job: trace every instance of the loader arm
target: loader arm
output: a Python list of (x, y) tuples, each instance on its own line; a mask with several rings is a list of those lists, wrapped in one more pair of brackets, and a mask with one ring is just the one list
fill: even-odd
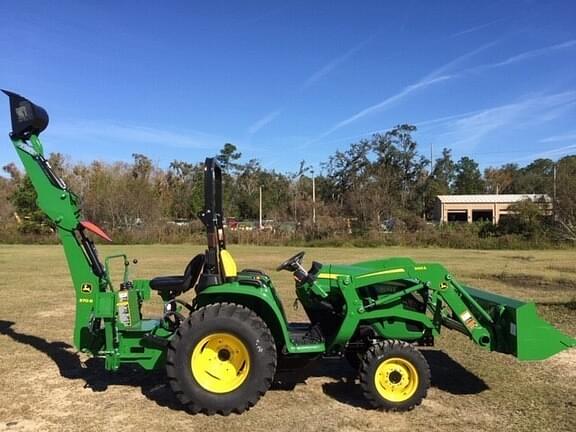
[[(353, 336), (359, 327), (371, 327), (377, 336), (387, 339), (399, 339), (429, 346), (444, 327), (463, 333), (481, 348), (515, 356), (520, 360), (542, 360), (568, 348), (576, 346), (576, 339), (562, 333), (552, 325), (539, 317), (535, 305), (472, 288), (458, 282), (446, 268), (436, 263), (417, 263), (408, 258), (397, 257), (380, 260), (361, 262), (350, 265), (333, 265), (318, 275), (318, 281), (330, 295), (343, 299), (346, 313), (339, 329), (326, 345), (330, 348), (344, 346)], [(419, 307), (410, 306), (417, 302)]]
[(473, 288), (461, 284), (439, 264), (430, 264), (420, 267), (425, 269), (419, 277), (428, 281), (433, 293), (429, 298), (429, 309), (442, 325), (465, 334), (481, 347), (489, 350), (512, 355), (523, 361), (543, 360), (565, 349), (576, 346), (576, 340), (564, 334), (552, 325), (539, 317), (535, 305)]

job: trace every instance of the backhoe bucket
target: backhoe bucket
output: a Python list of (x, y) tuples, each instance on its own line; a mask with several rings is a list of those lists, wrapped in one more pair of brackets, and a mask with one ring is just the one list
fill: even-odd
[(465, 286), (466, 291), (486, 310), (493, 319), (492, 332), (493, 338), (491, 350), (513, 355), (522, 361), (528, 361), (543, 360), (571, 347), (576, 347), (576, 340), (563, 333), (546, 321), (539, 317), (534, 303), (527, 303), (472, 288)]

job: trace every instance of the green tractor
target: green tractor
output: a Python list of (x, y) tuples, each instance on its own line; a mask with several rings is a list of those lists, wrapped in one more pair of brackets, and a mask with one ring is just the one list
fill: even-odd
[[(421, 403), (430, 385), (430, 369), (418, 347), (432, 346), (444, 326), (467, 336), (482, 349), (513, 355), (520, 360), (542, 360), (576, 344), (576, 340), (563, 334), (538, 316), (534, 305), (473, 289), (457, 281), (443, 266), (433, 263), (417, 263), (407, 258), (393, 258), (342, 265), (313, 262), (307, 271), (303, 265), (304, 252), (300, 252), (279, 265), (276, 269), (293, 273), (297, 297), (310, 321), (305, 323), (289, 323), (270, 276), (259, 270), (247, 269), (239, 271), (226, 246), (223, 219), (221, 169), (215, 159), (206, 159), (204, 184), (205, 206), (199, 216), (207, 231), (207, 249), (190, 260), (182, 275), (160, 276), (150, 280), (130, 279), (128, 269), (131, 264), (126, 255), (109, 256), (101, 262), (91, 236), (111, 240), (97, 225), (83, 219), (78, 198), (52, 169), (45, 158), (39, 135), (48, 125), (48, 116), (45, 110), (17, 94), (5, 91), (10, 99), (12, 125), (11, 140), (36, 191), (38, 205), (54, 225), (64, 248), (76, 295), (75, 348), (92, 356), (104, 359), (105, 369), (113, 371), (126, 364), (138, 365), (147, 370), (165, 369), (170, 386), (183, 405), (192, 413), (221, 414), (240, 413), (252, 407), (270, 387), (279, 368), (298, 368), (314, 358), (344, 356), (356, 370), (364, 394), (374, 408), (398, 411), (410, 410)], [(164, 301), (160, 318), (144, 318), (141, 311), (143, 303), (151, 298), (153, 291)], [(125, 268), (123, 282), (114, 287), (110, 274), (110, 261), (121, 259)], [(191, 304), (183, 301), (180, 296), (190, 290), (197, 292)]]

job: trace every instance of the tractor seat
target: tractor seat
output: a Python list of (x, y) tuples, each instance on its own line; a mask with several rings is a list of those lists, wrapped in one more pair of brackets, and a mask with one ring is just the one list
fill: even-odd
[(205, 254), (198, 254), (189, 262), (182, 276), (160, 276), (152, 279), (149, 283), (151, 289), (165, 293), (171, 293), (174, 295), (179, 295), (187, 291), (194, 286), (195, 286), (202, 271), (205, 259)]

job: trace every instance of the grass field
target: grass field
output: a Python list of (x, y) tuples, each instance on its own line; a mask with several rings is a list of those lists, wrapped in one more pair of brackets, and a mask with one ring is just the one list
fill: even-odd
[[(1, 246), (0, 251), (0, 430), (19, 431), (181, 430), (186, 431), (395, 431), (491, 431), (495, 430), (576, 431), (576, 348), (539, 363), (521, 363), (509, 356), (481, 351), (462, 335), (447, 329), (434, 348), (424, 352), (432, 368), (433, 384), (423, 405), (410, 412), (399, 414), (379, 412), (368, 409), (351, 370), (344, 361), (331, 360), (319, 362), (298, 373), (280, 376), (270, 391), (248, 413), (226, 417), (191, 416), (183, 411), (164, 382), (164, 374), (125, 370), (115, 374), (104, 372), (100, 366), (75, 353), (71, 343), (74, 307), (74, 295), (62, 251), (58, 246)], [(418, 260), (442, 262), (461, 280), (471, 285), (506, 295), (537, 302), (541, 315), (569, 334), (576, 335), (576, 263), (574, 251), (472, 251), (437, 249), (359, 249), (315, 248), (308, 250), (307, 263), (312, 259), (324, 262), (351, 262), (375, 257), (410, 256)], [(102, 256), (123, 250), (138, 258), (137, 277), (181, 273), (190, 256), (203, 250), (199, 245), (162, 246), (101, 247)], [(289, 273), (273, 273), (273, 267), (298, 250), (279, 247), (230, 247), (240, 267), (260, 268), (273, 275), (290, 319), (303, 320), (302, 311), (292, 311), (293, 285)], [(147, 312), (159, 314), (157, 304), (147, 306)]]

